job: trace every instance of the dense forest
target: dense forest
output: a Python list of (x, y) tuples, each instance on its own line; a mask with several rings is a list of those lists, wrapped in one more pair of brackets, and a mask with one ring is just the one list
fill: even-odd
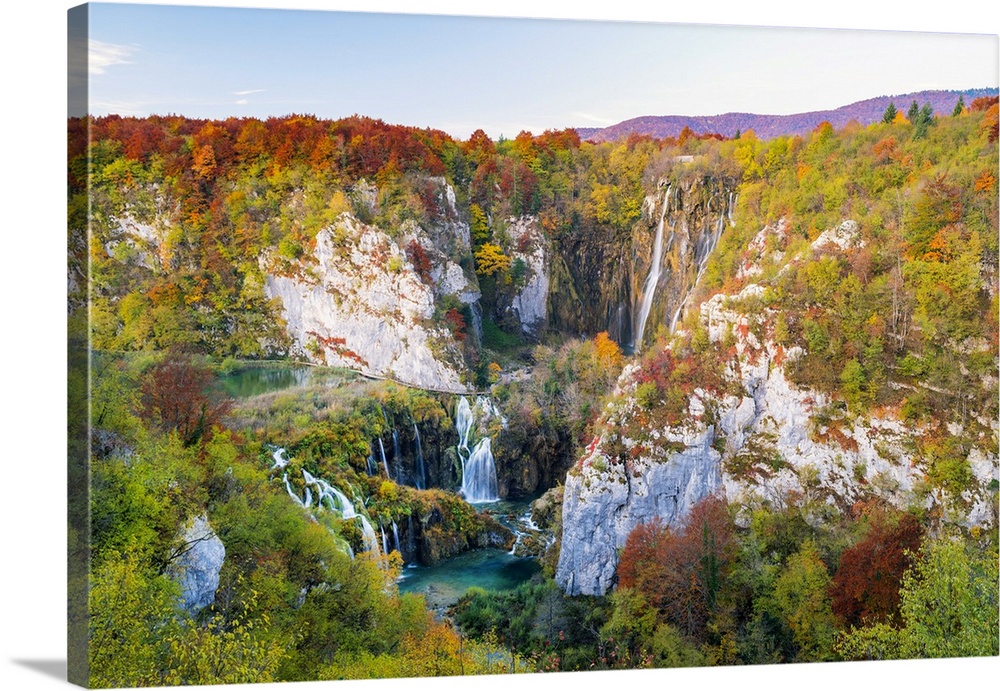
[[(998, 655), (998, 107), (996, 98), (981, 98), (941, 115), (904, 103), (875, 125), (819, 126), (807, 136), (697, 135), (588, 144), (571, 129), (494, 141), (478, 130), (468, 140), (357, 116), (332, 122), (309, 116), (211, 121), (175, 117), (70, 119), (69, 159), (70, 320), (90, 336), (91, 373), (71, 370), (71, 396), (90, 399), (90, 540), (71, 531), (71, 549), (89, 549), (89, 661), (92, 686), (130, 686), (984, 655)], [(796, 387), (826, 401), (806, 424), (816, 441), (858, 451), (850, 427), (875, 417), (895, 420), (913, 432), (905, 453), (917, 484), (902, 502), (855, 465), (849, 503), (816, 480), (779, 491), (766, 483), (795, 463), (764, 444), (723, 455), (721, 474), (742, 486), (765, 488), (752, 500), (718, 491), (700, 499), (682, 520), (637, 525), (616, 555), (614, 587), (602, 595), (566, 595), (555, 580), (561, 546), (563, 485), (602, 440), (603, 461), (628, 465), (654, 445), (676, 452), (659, 432), (687, 422), (693, 396), (740, 395), (727, 367), (734, 358), (765, 358)], [(344, 218), (384, 233), (389, 250), (367, 255), (381, 274), (417, 276), (435, 298), (424, 327), (436, 357), (452, 362), (479, 403), (469, 432), (457, 396), (366, 376), (360, 367), (316, 367), (308, 385), (251, 395), (225, 388), (226, 377), (250, 367), (281, 370), (304, 360), (328, 366), (330, 351), (359, 364), (372, 356), (323, 337), (302, 350), (286, 330), (287, 314), (267, 289), (272, 276), (311, 277), (323, 233), (349, 244)], [(635, 306), (654, 251), (649, 233), (670, 191), (724, 182), (733, 193), (729, 216), (671, 323), (662, 314), (636, 343)], [(488, 546), (538, 559), (540, 570), (513, 590), (473, 588), (444, 608), (399, 588), (406, 564), (430, 564)], [(533, 500), (531, 541), (461, 497), (462, 471), (473, 439), (492, 437), (501, 497)], [(197, 519), (206, 519), (226, 553), (211, 600), (192, 607), (177, 572)], [(538, 270), (529, 257), (544, 247), (548, 310), (538, 329), (526, 326), (524, 292)], [(725, 299), (765, 318), (713, 335), (702, 306)], [(445, 263), (458, 265), (476, 299), (464, 301), (442, 290)], [(591, 304), (613, 305), (624, 295), (631, 311), (625, 327)], [(853, 244), (822, 241), (849, 219)], [(449, 227), (467, 228), (468, 245), (440, 240)], [(776, 349), (748, 353), (751, 337)], [(629, 271), (611, 294), (615, 265)], [(521, 232), (524, 217), (541, 231)]]

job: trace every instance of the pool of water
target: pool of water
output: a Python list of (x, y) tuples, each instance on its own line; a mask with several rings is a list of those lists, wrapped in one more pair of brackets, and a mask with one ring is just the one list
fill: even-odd
[(220, 385), (227, 396), (234, 398), (245, 398), (287, 389), (343, 382), (345, 378), (345, 372), (326, 368), (297, 365), (251, 365), (237, 369), (219, 378)]
[(503, 550), (495, 549), (484, 549), (467, 552), (433, 566), (411, 566), (403, 569), (403, 576), (399, 584), (400, 591), (424, 594), (429, 606), (439, 608), (454, 604), (471, 586), (498, 591), (511, 590), (529, 579), (541, 569), (536, 559), (516, 557)]

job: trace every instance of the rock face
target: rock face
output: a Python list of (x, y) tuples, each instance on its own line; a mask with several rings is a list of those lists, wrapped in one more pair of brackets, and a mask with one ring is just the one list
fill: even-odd
[(225, 557), (225, 547), (209, 524), (207, 516), (200, 515), (188, 522), (179, 538), (179, 554), (171, 563), (168, 572), (181, 586), (183, 605), (188, 612), (193, 613), (213, 603), (219, 583), (219, 576)]
[(562, 544), (556, 577), (557, 582), (567, 594), (601, 595), (608, 591), (614, 583), (618, 550), (624, 546), (629, 533), (637, 526), (659, 518), (665, 523), (674, 523), (683, 519), (695, 503), (717, 489), (721, 483), (720, 454), (711, 447), (715, 431), (710, 427), (677, 437), (684, 448), (667, 456), (642, 457), (631, 463), (613, 463), (604, 457), (599, 444), (594, 447), (591, 455), (583, 459), (585, 471), (567, 476), (564, 495)]
[[(661, 180), (658, 191), (645, 199), (643, 217), (648, 222), (637, 227), (633, 235), (633, 254), (631, 328), (632, 342), (636, 350), (640, 350), (642, 344), (633, 342), (641, 336), (646, 341), (662, 325), (672, 329), (682, 316), (690, 293), (701, 277), (707, 262), (726, 226), (732, 223), (731, 216), (735, 201), (735, 182), (682, 173), (669, 180)], [(659, 256), (658, 270), (653, 274), (652, 260)], [(649, 302), (648, 314), (643, 315), (642, 305)], [(657, 236), (662, 241), (658, 252), (656, 246)], [(655, 231), (661, 222), (663, 226), (661, 234)]]
[[(581, 227), (560, 240), (558, 248), (549, 261), (549, 325), (562, 332), (575, 334), (605, 331), (622, 346), (633, 346), (641, 325), (645, 335), (653, 335), (659, 325), (670, 326), (680, 316), (688, 294), (697, 281), (725, 226), (730, 223), (735, 201), (735, 181), (713, 179), (679, 162), (673, 174), (660, 180), (644, 201), (640, 218), (633, 228), (625, 230), (603, 227)], [(653, 271), (653, 256), (659, 256), (657, 271)], [(657, 231), (662, 218), (662, 233)]]
[[(318, 232), (313, 253), (295, 264), (291, 273), (268, 270), (265, 286), (266, 296), (280, 300), (287, 330), (298, 354), (320, 363), (351, 368), (369, 375), (382, 376), (427, 389), (460, 392), (468, 390), (460, 374), (463, 369), (461, 350), (448, 329), (434, 325), (435, 291), (419, 274), (403, 249), (379, 228), (365, 225), (345, 212), (334, 225)], [(450, 277), (450, 288), (470, 298), (477, 294), (455, 276), (455, 271), (445, 263), (442, 274)]]
[(550, 252), (546, 241), (539, 226), (537, 217), (529, 216), (511, 220), (507, 230), (513, 246), (511, 251), (513, 262), (524, 262), (525, 273), (518, 291), (514, 295), (509, 309), (517, 320), (523, 333), (531, 337), (537, 337), (547, 324), (548, 306)]
[[(773, 333), (773, 310), (756, 308), (765, 288), (751, 283), (735, 295), (717, 294), (700, 305), (700, 319), (713, 343), (730, 337), (736, 341), (723, 367), (727, 393), (712, 393), (697, 387), (686, 401), (687, 413), (678, 425), (649, 428), (636, 397), (638, 365), (627, 366), (619, 380), (615, 400), (602, 415), (600, 434), (566, 480), (562, 519), (562, 546), (555, 579), (567, 594), (603, 594), (613, 586), (618, 554), (632, 528), (657, 518), (669, 525), (682, 521), (695, 502), (709, 494), (721, 491), (730, 503), (751, 506), (760, 501), (781, 501), (792, 492), (847, 510), (856, 501), (877, 497), (900, 507), (918, 505), (947, 513), (966, 525), (989, 525), (997, 519), (989, 487), (998, 477), (996, 454), (974, 447), (966, 459), (975, 482), (961, 497), (948, 497), (927, 487), (925, 461), (915, 454), (912, 438), (921, 432), (886, 414), (830, 419), (831, 401), (822, 393), (799, 388), (786, 379), (784, 366), (804, 354), (800, 348), (783, 349), (766, 335)], [(844, 223), (809, 251), (817, 251), (828, 244), (857, 243), (850, 223)]]

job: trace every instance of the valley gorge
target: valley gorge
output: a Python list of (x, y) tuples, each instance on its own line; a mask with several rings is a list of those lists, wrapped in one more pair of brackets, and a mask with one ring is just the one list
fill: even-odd
[[(105, 118), (88, 123), (91, 141), (70, 173), (90, 185), (93, 210), (70, 207), (89, 228), (89, 246), (71, 247), (70, 268), (93, 282), (71, 281), (71, 305), (87, 306), (95, 366), (92, 444), (96, 608), (120, 581), (175, 599), (196, 631), (269, 621), (277, 675), (287, 680), (352, 676), (371, 663), (398, 664), (428, 632), (537, 661), (558, 650), (556, 669), (584, 669), (596, 659), (632, 666), (853, 659), (874, 621), (905, 637), (914, 573), (944, 545), (961, 545), (964, 562), (995, 550), (998, 519), (997, 232), (994, 103), (936, 121), (923, 137), (906, 121), (834, 129), (828, 122), (803, 135), (758, 139), (755, 133), (587, 143), (571, 130), (492, 141), (480, 131), (467, 140), (366, 118), (203, 121)], [(858, 549), (901, 556), (884, 570), (894, 589), (875, 604), (847, 592)], [(126, 147), (135, 128), (161, 133), (149, 150)], [(806, 614), (792, 608), (804, 589), (821, 605)], [(355, 635), (343, 621), (379, 622)], [(892, 638), (883, 656), (911, 650)]]

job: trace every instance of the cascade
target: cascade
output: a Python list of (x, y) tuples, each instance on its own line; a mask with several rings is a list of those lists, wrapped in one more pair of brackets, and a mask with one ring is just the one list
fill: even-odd
[(287, 492), (296, 503), (300, 506), (304, 507), (303, 501), (296, 494), (291, 486), (290, 482), (288, 478), (288, 474), (287, 472), (283, 474), (283, 479)]
[[(693, 283), (684, 296), (672, 318), (668, 328), (672, 334), (692, 293), (699, 283), (707, 267), (708, 262), (716, 247), (724, 230), (727, 217), (731, 219), (731, 207), (724, 206), (720, 213), (713, 232), (704, 236), (696, 251), (697, 267), (696, 277)], [(732, 205), (733, 193), (729, 194), (729, 204)]]
[(398, 528), (396, 522), (393, 520), (391, 523), (395, 546), (396, 551), (402, 554), (400, 544), (398, 532)]
[(365, 544), (366, 551), (377, 556), (380, 554), (379, 551), (378, 539), (367, 517), (363, 514), (359, 514), (362, 530), (363, 540)]
[[(491, 441), (488, 436), (480, 440), (470, 452), (469, 446), (474, 422), (474, 414), (468, 401), (464, 396), (459, 399), (456, 414), (456, 428), (459, 434), (458, 452), (462, 465), (462, 478), (461, 493), (468, 502), (477, 503), (495, 501), (499, 499), (495, 461), (491, 451)], [(497, 416), (498, 412), (489, 400), (481, 397), (477, 402), (477, 407), (490, 411)]]
[(663, 233), (666, 214), (671, 187), (668, 185), (665, 191), (663, 205), (654, 240), (654, 250), (650, 270), (643, 287), (643, 296), (639, 311), (636, 331), (634, 339), (634, 351), (638, 352), (641, 348), (645, 327), (653, 302), (656, 287), (660, 277), (663, 252)]
[(416, 552), (415, 545), (415, 534), (412, 514), (407, 514), (407, 535), (408, 553), (412, 555)]
[(379, 443), (381, 458), (387, 479), (391, 478), (389, 471), (386, 459), (385, 451), (383, 443), (381, 437), (378, 438)]
[(387, 536), (384, 529), (381, 518), (379, 520), (381, 537), (382, 547), (382, 554), (388, 554)]
[(396, 481), (400, 483), (400, 479), (402, 471), (402, 457), (401, 457), (397, 430), (394, 427), (392, 431), (392, 436), (394, 451), (394, 463), (396, 470)]
[(495, 463), (491, 450), (491, 441), (489, 437), (485, 437), (476, 444), (467, 460), (463, 464), (463, 475), (461, 492), (467, 501), (471, 503), (479, 503), (499, 500)]
[(288, 464), (288, 460), (285, 456), (286, 450), (280, 447), (275, 450), (272, 456), (274, 463), (271, 469), (272, 470), (284, 468)]
[[(463, 461), (468, 457), (469, 451), (468, 443), (474, 419), (469, 403), (466, 397), (462, 396), (457, 406), (456, 417), (456, 426), (459, 436), (458, 452)], [(462, 451), (466, 454), (463, 456)]]
[(376, 463), (374, 459), (373, 452), (370, 452), (367, 458), (367, 473), (370, 477), (377, 473), (377, 467)]
[(414, 422), (413, 426), (415, 435), (415, 440), (417, 463), (418, 463), (417, 470), (416, 487), (419, 489), (424, 489), (426, 485), (426, 475), (425, 466), (419, 430), (417, 424)]
[[(283, 475), (283, 480), (288, 494), (299, 506), (307, 509), (311, 507), (313, 495), (312, 488), (316, 489), (317, 494), (316, 509), (326, 508), (338, 512), (343, 520), (359, 520), (361, 524), (363, 540), (365, 545), (365, 550), (377, 556), (383, 554), (379, 550), (378, 540), (366, 515), (358, 511), (353, 502), (341, 491), (325, 480), (312, 475), (305, 469), (301, 469), (305, 486), (305, 499), (300, 499), (291, 485), (286, 471)], [(273, 456), (277, 460), (281, 456), (286, 466), (288, 462), (284, 456), (285, 449), (278, 449)], [(345, 545), (349, 554), (353, 558), (354, 554), (349, 545)]]

